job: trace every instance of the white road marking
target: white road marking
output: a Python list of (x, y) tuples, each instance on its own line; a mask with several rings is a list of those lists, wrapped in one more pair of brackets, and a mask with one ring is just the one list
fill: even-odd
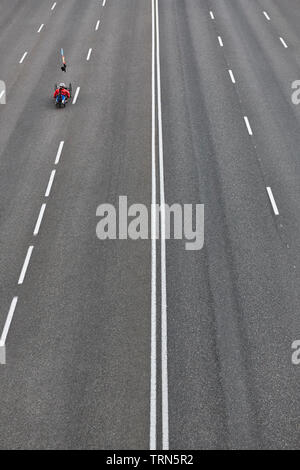
[(23, 284), (24, 280), (27, 270), (30, 260), (34, 246), (30, 246), (28, 249), (26, 257), (22, 268), (18, 282), (19, 285)]
[(38, 30), (37, 33), (40, 33), (44, 26), (44, 24), (41, 24), (41, 25)]
[(49, 180), (45, 195), (45, 197), (48, 197), (50, 194), (53, 182), (55, 176), (56, 170), (52, 170)]
[(249, 134), (250, 135), (252, 136), (253, 134), (249, 121), (248, 117), (246, 116), (244, 116), (245, 123)]
[(152, 0), (152, 197), (151, 220), (151, 362), (150, 407), (150, 450), (156, 450), (157, 407), (157, 367), (156, 363), (157, 359), (157, 297), (156, 284), (157, 280), (156, 245), (156, 219), (157, 215), (156, 204), (156, 103), (155, 80), (155, 5), (154, 0)]
[(95, 27), (95, 31), (97, 31), (99, 28), (100, 24), (100, 20), (98, 20)]
[(222, 36), (218, 36), (218, 39), (220, 47), (223, 47), (223, 41), (221, 37)]
[(55, 161), (55, 165), (57, 165), (59, 163), (60, 159), (64, 144), (64, 141), (61, 141), (59, 145)]
[(271, 187), (267, 187), (266, 189), (272, 206), (274, 213), (276, 216), (279, 215), (279, 211), (273, 195)]
[(90, 48), (88, 52), (86, 60), (89, 61), (91, 56), (92, 50), (92, 48)]
[(279, 38), (281, 42), (285, 48), (288, 48), (288, 46), (282, 37)]
[(28, 53), (27, 50), (23, 55), (19, 62), (21, 64), (22, 64)]
[(18, 297), (14, 297), (11, 303), (9, 310), (4, 327), (0, 340), (0, 364), (4, 364), (6, 363), (5, 352), (5, 345), (7, 337), (13, 317), (18, 300)]
[(157, 57), (156, 61), (157, 69), (157, 92), (158, 114), (159, 161), (160, 181), (160, 194), (161, 216), (161, 266), (160, 264), (161, 272), (161, 357), (162, 399), (162, 450), (169, 450), (169, 432), (168, 377), (167, 337), (167, 302), (166, 279), (166, 226), (165, 203), (164, 176), (163, 136), (162, 125), (162, 112), (161, 89), (160, 54), (160, 42), (159, 21), (158, 0), (156, 0), (156, 47)]
[(42, 204), (40, 211), (35, 227), (33, 235), (36, 236), (38, 235), (40, 227), (44, 214), (46, 207), (46, 203)]
[(236, 82), (234, 75), (232, 71), (232, 70), (229, 69), (229, 74), (233, 84), (237, 83)]
[(106, 4), (106, 0), (103, 0), (102, 6), (104, 7)]
[(0, 100), (1, 100), (5, 92), (5, 90), (2, 90), (0, 94)]
[(266, 18), (266, 19), (270, 21), (270, 18), (266, 11), (263, 11), (263, 13)]
[(57, 4), (58, 3), (54, 2), (51, 8), (52, 12), (54, 10)]
[(211, 19), (215, 20), (213, 19), (215, 19), (214, 14), (211, 10), (210, 12), (210, 15)]
[(80, 87), (78, 86), (76, 90), (72, 104), (76, 104), (78, 96), (80, 91)]

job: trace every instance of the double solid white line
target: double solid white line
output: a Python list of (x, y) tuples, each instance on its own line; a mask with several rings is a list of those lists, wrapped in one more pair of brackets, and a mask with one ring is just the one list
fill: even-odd
[(154, 209), (156, 206), (156, 100), (155, 55), (155, 9), (154, 0), (152, 0), (152, 199), (151, 222), (151, 352), (150, 407), (150, 450), (156, 450), (156, 438), (157, 416), (157, 337), (157, 299), (156, 278), (157, 274), (156, 251), (156, 212)]
[(160, 58), (160, 41), (158, 0), (152, 0), (152, 202), (151, 225), (152, 247), (151, 256), (151, 364), (150, 419), (150, 449), (154, 451), (157, 447), (157, 287), (156, 258), (157, 253), (156, 248), (156, 218), (157, 214), (156, 203), (157, 196), (156, 190), (156, 100), (157, 102), (158, 141), (159, 163), (160, 209), (160, 224), (161, 232), (160, 255), (160, 264), (161, 318), (161, 385), (162, 401), (161, 405), (162, 415), (162, 450), (169, 450), (169, 423), (168, 400), (168, 368), (167, 345), (167, 303), (166, 280), (166, 226), (165, 203), (164, 174), (164, 164), (163, 143), (162, 120), (161, 85)]

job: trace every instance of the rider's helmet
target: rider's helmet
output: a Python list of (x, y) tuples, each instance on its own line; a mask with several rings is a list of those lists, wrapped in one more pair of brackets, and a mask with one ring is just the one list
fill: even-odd
[(66, 88), (66, 87), (65, 83), (60, 83), (59, 86), (59, 88)]

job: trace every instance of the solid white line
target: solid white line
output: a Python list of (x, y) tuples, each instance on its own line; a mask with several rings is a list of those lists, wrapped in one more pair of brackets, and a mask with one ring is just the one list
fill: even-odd
[(104, 7), (106, 4), (106, 0), (103, 0), (102, 6)]
[(246, 116), (244, 116), (245, 123), (249, 134), (250, 135), (252, 136), (253, 134), (249, 121), (248, 117)]
[(45, 197), (48, 197), (50, 194), (51, 189), (53, 182), (55, 176), (56, 170), (52, 170), (49, 180), (45, 195)]
[(42, 204), (40, 211), (35, 227), (33, 235), (35, 236), (38, 235), (40, 227), (43, 217), (46, 207), (46, 203)]
[(99, 28), (100, 24), (100, 20), (98, 20), (96, 24), (95, 30), (96, 32)]
[(210, 15), (211, 19), (215, 19), (214, 15), (212, 11), (210, 11)]
[(221, 48), (222, 46), (223, 48), (223, 41), (221, 37), (222, 36), (218, 36), (218, 40)]
[(22, 269), (18, 282), (19, 286), (20, 285), (23, 283), (27, 270), (30, 260), (34, 246), (30, 246), (28, 249), (27, 253)]
[(18, 301), (18, 297), (14, 297), (11, 303), (9, 310), (4, 327), (1, 337), (0, 342), (0, 347), (4, 347), (6, 342), (7, 337), (9, 330), (13, 317), (16, 306)]
[(165, 203), (164, 176), (163, 136), (162, 127), (162, 112), (161, 89), (160, 56), (160, 44), (159, 21), (158, 0), (156, 0), (156, 47), (157, 57), (156, 61), (157, 69), (157, 92), (158, 114), (159, 157), (160, 184), (161, 226), (161, 311), (161, 361), (162, 391), (162, 450), (169, 450), (169, 422), (168, 399), (168, 368), (167, 345), (167, 303), (166, 280), (166, 226)]
[(76, 104), (78, 96), (80, 91), (80, 87), (78, 86), (76, 90), (72, 104)]
[(23, 55), (19, 62), (21, 64), (22, 64), (28, 53), (27, 50)]
[(280, 37), (280, 40), (285, 48), (288, 48), (288, 46), (282, 37)]
[(86, 60), (89, 61), (90, 59), (90, 57), (92, 52), (92, 48), (90, 48), (88, 52)]
[(157, 270), (156, 255), (156, 219), (157, 215), (156, 206), (156, 104), (155, 81), (155, 7), (154, 0), (152, 0), (152, 197), (151, 220), (151, 362), (150, 407), (150, 450), (156, 450), (157, 406), (157, 327), (157, 307), (156, 274)]
[(59, 145), (59, 146), (56, 157), (55, 161), (55, 165), (57, 165), (59, 163), (60, 159), (64, 144), (64, 141), (61, 141)]
[(280, 214), (279, 213), (277, 205), (275, 201), (275, 199), (273, 195), (271, 187), (267, 187), (267, 192), (273, 209), (274, 213), (276, 216)]
[(41, 25), (38, 30), (37, 33), (40, 33), (44, 26), (44, 24), (41, 24)]
[(234, 75), (232, 71), (233, 70), (229, 70), (229, 74), (232, 81), (232, 83), (234, 83), (235, 85), (236, 81)]
[(54, 2), (51, 8), (51, 10), (55, 10), (53, 9), (55, 8), (57, 3), (55, 2)]
[(263, 11), (263, 13), (266, 18), (266, 19), (270, 21), (270, 18), (266, 11)]

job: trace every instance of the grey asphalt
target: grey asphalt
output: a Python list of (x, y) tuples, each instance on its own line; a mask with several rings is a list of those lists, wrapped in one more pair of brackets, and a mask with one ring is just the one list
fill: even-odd
[[(128, 203), (151, 203), (151, 0), (108, 0), (103, 8), (100, 1), (59, 0), (51, 13), (52, 1), (3, 0), (0, 9), (0, 78), (8, 84), (7, 104), (0, 107), (0, 332), (14, 295), (19, 299), (7, 341), (7, 365), (0, 365), (0, 449), (145, 449), (149, 448), (151, 300), (151, 241), (99, 241), (96, 236), (96, 209), (100, 203), (117, 204), (119, 195), (128, 195)], [(300, 193), (300, 109), (291, 103), (291, 83), (300, 78), (299, 33), (300, 6), (296, 0), (267, 0), (220, 2), (216, 0), (159, 0), (163, 128), (166, 202), (205, 203), (205, 246), (199, 253), (184, 250), (184, 241), (167, 241), (169, 428), (171, 449), (297, 449), (300, 444), (299, 366), (292, 365), (292, 341), (299, 339)], [(81, 88), (77, 103), (57, 111), (50, 98), (54, 83), (63, 80)], [(35, 245), (23, 286), (16, 285), (29, 245)], [(38, 237), (32, 236), (42, 202), (48, 203)], [(59, 69), (59, 53), (63, 46), (69, 67), (66, 76)], [(275, 217), (265, 187), (271, 186), (280, 214)], [(49, 198), (43, 197), (53, 168), (57, 171)], [(66, 141), (59, 165), (53, 165), (60, 140)], [(249, 137), (243, 117), (248, 116), (254, 135)], [(231, 84), (228, 68), (233, 70), (237, 84)], [(22, 65), (18, 63), (25, 50), (29, 53)], [(85, 61), (89, 48), (94, 48), (89, 62)], [(285, 50), (278, 37), (283, 37), (289, 47)], [(102, 21), (98, 32), (94, 31), (98, 18)], [(224, 48), (219, 47), (218, 34), (223, 38)], [(158, 405), (158, 427), (161, 423), (161, 409)], [(40, 34), (36, 32), (42, 22), (46, 25)], [(158, 449), (161, 445), (161, 432), (158, 428)], [(262, 16), (265, 9), (272, 21)], [(158, 402), (161, 384), (158, 376)]]

